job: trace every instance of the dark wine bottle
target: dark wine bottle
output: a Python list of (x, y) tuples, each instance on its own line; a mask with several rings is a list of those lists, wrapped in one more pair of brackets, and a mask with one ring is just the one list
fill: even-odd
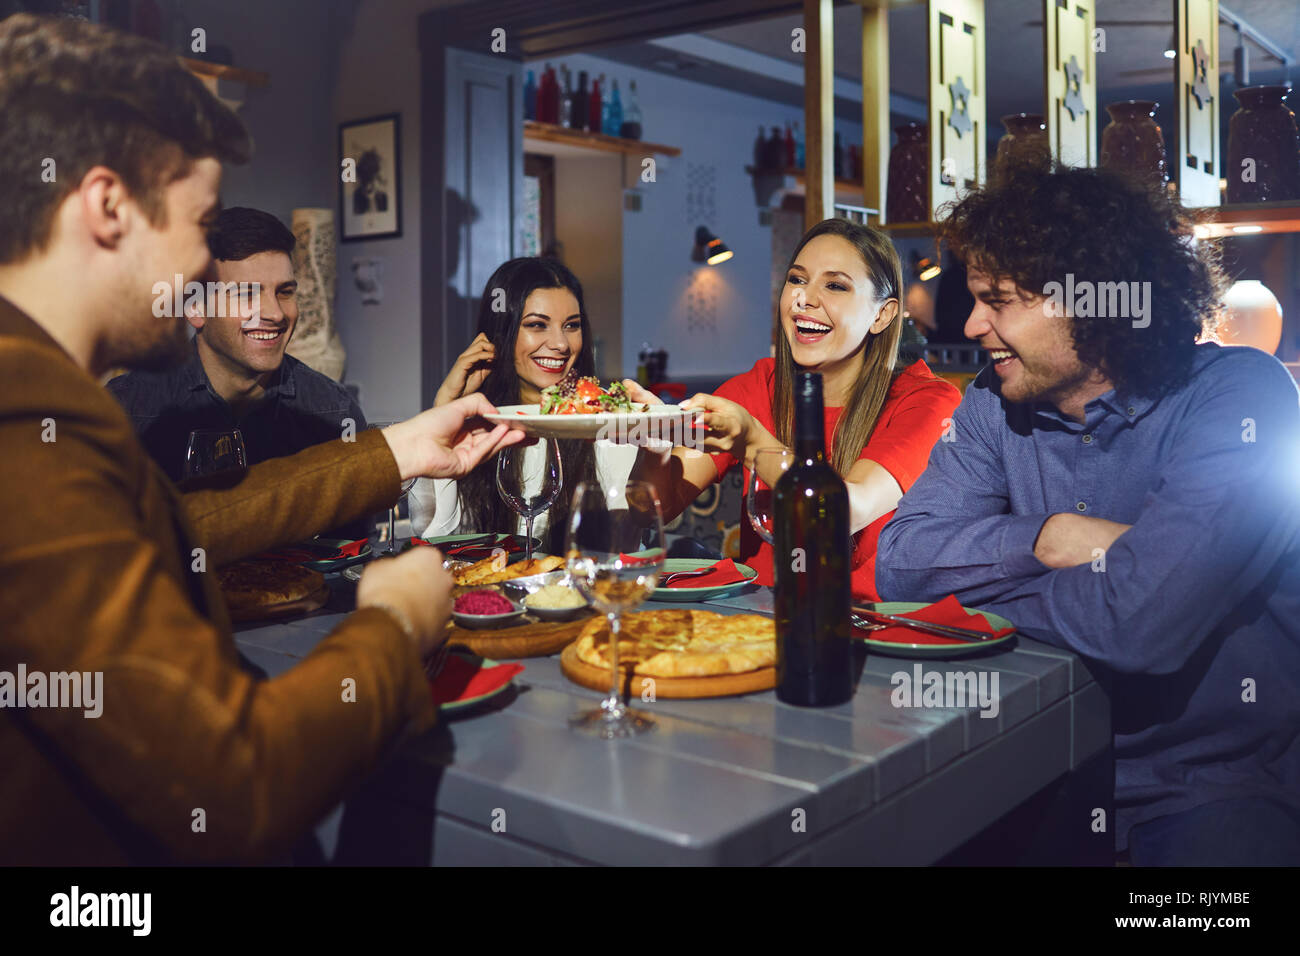
[(849, 701), (853, 693), (850, 611), (851, 600), (848, 492), (844, 482), (826, 459), (822, 380), (819, 373), (797, 373), (794, 401), (794, 464), (780, 477), (773, 491), (775, 593), (775, 619), (777, 639), (777, 698), (788, 704), (813, 707), (831, 706)]

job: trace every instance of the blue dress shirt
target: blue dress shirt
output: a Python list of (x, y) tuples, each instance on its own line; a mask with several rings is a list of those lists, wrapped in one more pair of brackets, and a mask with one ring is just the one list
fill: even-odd
[[(1200, 345), (1189, 384), (1156, 400), (1108, 392), (1087, 404), (1082, 425), (1043, 403), (1006, 403), (990, 366), (968, 388), (947, 439), (935, 444), (928, 465), (880, 536), (876, 581), (883, 599), (933, 601), (953, 593), (963, 603), (1003, 614), (1030, 636), (1080, 653), (1111, 697), (1116, 751), (1117, 848), (1125, 848), (1130, 826), (1222, 799), (1263, 797), (1300, 807), (1300, 391), (1282, 364), (1259, 349)], [(1103, 555), (1084, 565), (1051, 570), (1034, 556), (1034, 544), (1047, 517), (1068, 511), (1132, 525)]]

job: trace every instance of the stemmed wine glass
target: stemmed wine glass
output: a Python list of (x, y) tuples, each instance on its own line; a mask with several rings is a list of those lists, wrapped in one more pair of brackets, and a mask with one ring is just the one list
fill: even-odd
[(542, 461), (540, 486), (535, 494), (529, 495), (526, 490), (531, 481), (523, 469), (530, 456), (528, 446), (514, 445), (502, 449), (498, 455), (496, 477), (497, 488), (501, 496), (511, 509), (525, 519), (526, 560), (532, 560), (533, 544), (533, 524), (536, 517), (549, 509), (559, 497), (563, 482), (562, 464), (557, 441), (548, 439), (538, 439)]
[(618, 661), (620, 614), (642, 603), (655, 590), (665, 555), (661, 507), (653, 486), (644, 481), (628, 481), (625, 486), (604, 489), (597, 483), (580, 483), (575, 491), (566, 544), (567, 569), (577, 588), (608, 618), (611, 692), (598, 708), (575, 715), (568, 723), (579, 732), (607, 739), (630, 736), (650, 730), (654, 724), (647, 715), (628, 709), (621, 700), (622, 676)]
[(247, 469), (247, 458), (242, 433), (238, 428), (224, 429), (206, 429), (190, 431), (183, 467), (183, 479), (189, 479), (213, 475), (228, 471)]
[(754, 465), (750, 472), (746, 495), (746, 510), (751, 525), (759, 536), (769, 545), (774, 545), (773, 506), (773, 490), (759, 476), (760, 467), (764, 470), (776, 469), (781, 475), (793, 465), (795, 457), (791, 450), (783, 448), (761, 449), (756, 453)]
[[(396, 515), (400, 504), (415, 482), (416, 478), (409, 478), (401, 481), (399, 495), (397, 499), (388, 511), (387, 548), (377, 553), (387, 556), (395, 555), (397, 551), (395, 544)], [(400, 423), (395, 421), (371, 422), (368, 427), (381, 430)]]

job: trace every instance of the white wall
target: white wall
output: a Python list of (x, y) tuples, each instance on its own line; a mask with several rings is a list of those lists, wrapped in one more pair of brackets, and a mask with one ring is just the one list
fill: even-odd
[(622, 376), (623, 311), (622, 288), (624, 276), (621, 171), (618, 157), (611, 154), (594, 153), (586, 157), (557, 156), (555, 162), (555, 212), (557, 237), (562, 241), (565, 261), (582, 283), (586, 309), (594, 338), (600, 340), (598, 374), (607, 379)]
[[(636, 79), (646, 141), (682, 148), (680, 157), (656, 156), (656, 182), (640, 184), (642, 211), (622, 213), (622, 365), (626, 375), (635, 372), (637, 352), (643, 340), (669, 351), (668, 377), (736, 374), (749, 368), (755, 360), (769, 354), (772, 306), (770, 291), (771, 228), (759, 225), (751, 178), (743, 169), (752, 163), (753, 144), (760, 124), (766, 129), (803, 119), (800, 109), (632, 67), (590, 55), (575, 55), (552, 61), (569, 65), (575, 83), (579, 69), (619, 80), (620, 92), (625, 97), (629, 80)], [(708, 225), (736, 254), (731, 260), (714, 268), (690, 261), (694, 231), (698, 225)], [(860, 125), (837, 123), (845, 145), (862, 142)], [(525, 64), (540, 76), (541, 61)]]
[[(421, 379), (421, 286), (420, 171), (421, 104), (418, 15), (443, 4), (432, 0), (363, 0), (342, 46), (332, 111), (336, 137), (338, 123), (394, 112), (401, 113), (401, 238), (339, 243), (337, 317), (338, 330), (348, 353), (347, 381), (359, 385), (361, 405), (369, 419), (395, 421), (420, 411)], [(352, 261), (359, 258), (381, 258), (383, 265), (383, 303), (363, 306), (352, 276)]]

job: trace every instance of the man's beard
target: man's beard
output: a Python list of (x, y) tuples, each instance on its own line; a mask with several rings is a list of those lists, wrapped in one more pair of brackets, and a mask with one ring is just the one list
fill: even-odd
[(102, 343), (95, 363), (102, 368), (124, 368), (141, 371), (166, 371), (183, 363), (189, 355), (188, 326), (183, 319), (154, 320), (152, 324), (139, 325)]

